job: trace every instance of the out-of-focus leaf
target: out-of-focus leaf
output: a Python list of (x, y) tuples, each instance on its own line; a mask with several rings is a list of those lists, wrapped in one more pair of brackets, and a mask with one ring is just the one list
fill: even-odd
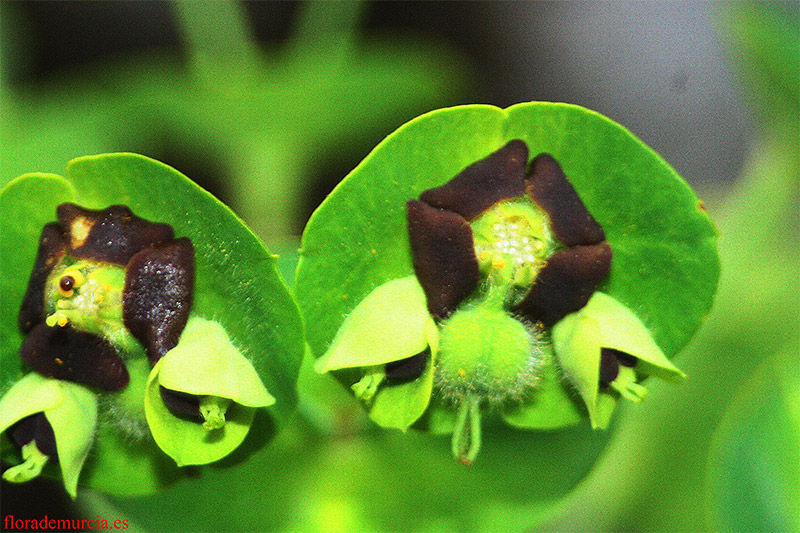
[(708, 497), (709, 513), (712, 529), (730, 531), (800, 531), (800, 454), (797, 447), (800, 442), (800, 367), (797, 363), (798, 346), (793, 346), (777, 356), (766, 360), (737, 393), (714, 436), (710, 451), (708, 478), (709, 493)]
[[(595, 434), (586, 426), (550, 432), (530, 433), (499, 427), (487, 431), (481, 456), (470, 469), (453, 462), (447, 439), (416, 432), (373, 432), (327, 436), (315, 433), (301, 423), (280, 434), (270, 448), (271, 453), (254, 456), (244, 465), (213, 472), (214, 483), (182, 480), (151, 498), (108, 498), (94, 494), (90, 503), (112, 504), (116, 516), (131, 516), (146, 529), (179, 531), (204, 530), (389, 531), (446, 530), (472, 531), (527, 530), (566, 492), (585, 475), (605, 440), (605, 433)], [(224, 502), (224, 511), (208, 502)]]
[(783, 124), (798, 131), (800, 125), (797, 119), (800, 108), (800, 45), (800, 9), (795, 2), (772, 2), (744, 1), (722, 4), (724, 30), (754, 91), (754, 102), (770, 122)]
[(725, 203), (712, 210), (720, 228), (720, 256), (723, 267), (715, 307), (706, 324), (680, 359), (680, 367), (691, 377), (677, 390), (660, 395), (658, 389), (669, 385), (647, 384), (653, 391), (646, 404), (628, 412), (619, 422), (619, 433), (590, 477), (545, 527), (556, 530), (699, 530), (707, 527), (705, 492), (707, 488), (706, 466), (713, 433), (730, 403), (732, 394), (741, 387), (764, 359), (797, 340), (800, 314), (797, 304), (800, 294), (800, 250), (797, 223), (797, 188), (800, 183), (800, 154), (797, 150), (797, 136), (778, 126), (755, 144), (743, 177), (728, 194)]
[(0, 186), (31, 169), (58, 173), (67, 161), (84, 154), (123, 151), (146, 153), (157, 157), (178, 153), (187, 160), (215, 163), (209, 174), (227, 182), (227, 199), (260, 236), (280, 236), (299, 231), (310, 182), (324, 173), (323, 166), (346, 155), (354, 159), (385, 131), (407, 117), (447, 103), (462, 94), (468, 78), (465, 60), (443, 44), (420, 38), (373, 36), (360, 42), (353, 37), (354, 27), (337, 27), (336, 19), (352, 17), (352, 6), (332, 7), (325, 2), (304, 3), (298, 15), (310, 20), (301, 24), (306, 41), (294, 39), (281, 48), (258, 49), (251, 43), (213, 42), (219, 36), (243, 38), (250, 30), (235, 26), (245, 20), (238, 2), (181, 2), (177, 12), (187, 24), (206, 24), (186, 31), (191, 61), (188, 68), (177, 52), (132, 57), (105, 64), (91, 66), (39, 85), (33, 90), (12, 85), (0, 94), (4, 125), (0, 130)]

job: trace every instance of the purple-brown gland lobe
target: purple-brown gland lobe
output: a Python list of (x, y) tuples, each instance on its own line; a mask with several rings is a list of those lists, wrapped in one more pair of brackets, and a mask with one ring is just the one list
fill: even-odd
[(428, 349), (408, 358), (388, 363), (384, 367), (387, 381), (393, 384), (403, 383), (415, 380), (422, 375), (427, 365), (430, 358), (430, 350)]
[(202, 424), (203, 428), (208, 431), (222, 429), (225, 425), (225, 415), (233, 403), (230, 399), (220, 397), (204, 395), (197, 395), (169, 389), (159, 385), (159, 393), (162, 401), (172, 415), (185, 420)]
[(414, 267), (417, 277), (427, 296), (429, 313), (437, 318), (444, 318), (454, 311), (458, 304), (477, 288), (480, 276), (478, 263), (473, 246), (472, 231), (468, 223), (458, 214), (432, 207), (421, 201), (409, 200), (407, 204), (408, 227)]
[(174, 416), (196, 422), (200, 423), (204, 420), (200, 410), (200, 400), (199, 396), (191, 394), (173, 390), (160, 386), (159, 390), (162, 401), (167, 408)]
[(91, 259), (125, 266), (135, 254), (148, 247), (160, 243), (170, 241), (174, 238), (173, 229), (167, 224), (150, 222), (134, 215), (126, 205), (113, 205), (103, 210), (89, 210), (70, 203), (58, 205), (57, 214), (59, 221), (70, 234), (70, 256)]
[[(43, 375), (87, 385), (108, 391), (119, 391), (127, 386), (129, 378), (125, 363), (109, 340), (122, 343), (126, 326), (145, 346), (153, 363), (175, 344), (186, 323), (191, 308), (194, 282), (194, 256), (191, 242), (185, 238), (173, 240), (173, 230), (168, 224), (150, 222), (134, 215), (127, 206), (116, 205), (97, 211), (66, 203), (57, 207), (58, 223), (47, 224), (42, 231), (37, 256), (20, 311), (19, 324), (22, 331), (29, 334), (21, 349), (21, 357), (33, 370)], [(118, 285), (106, 283), (113, 268), (122, 268), (126, 289), (122, 295), (122, 275)], [(88, 282), (84, 276), (102, 276)], [(127, 316), (122, 317), (123, 309), (129, 310)]]
[(528, 190), (532, 199), (549, 215), (551, 228), (560, 241), (568, 246), (597, 244), (605, 240), (604, 231), (588, 211), (567, 178), (557, 161), (550, 154), (540, 154), (531, 162), (531, 170), (528, 178)]
[(460, 215), (470, 221), (499, 201), (523, 196), (525, 189), (525, 169), (528, 157), (528, 147), (522, 140), (512, 140), (499, 150), (468, 166), (447, 183), (439, 187), (425, 191), (420, 195), (420, 200), (434, 207), (451, 211)]
[(635, 367), (637, 363), (637, 358), (627, 353), (614, 349), (605, 347), (601, 349), (600, 374), (599, 380), (600, 382), (600, 387), (604, 389), (609, 387), (610, 383), (616, 379), (620, 370), (620, 366), (631, 368)]
[(530, 321), (550, 327), (567, 315), (582, 308), (610, 270), (612, 253), (602, 228), (587, 210), (558, 163), (550, 154), (541, 154), (532, 161), (529, 175), (524, 175), (529, 150), (522, 140), (514, 140), (487, 157), (467, 167), (446, 184), (423, 192), (418, 200), (410, 200), (407, 204), (409, 233), (415, 273), (427, 297), (429, 311), (437, 320), (446, 318), (479, 287), (482, 272), (490, 282), (510, 292), (506, 300), (512, 311)]
[(45, 376), (83, 384), (107, 391), (119, 391), (126, 387), (129, 381), (129, 376), (126, 366), (111, 344), (100, 336), (94, 334), (78, 331), (69, 326), (61, 327), (50, 327), (41, 322), (33, 328), (21, 347), (20, 354), (23, 361), (35, 371)]
[(552, 255), (540, 272), (530, 291), (514, 311), (530, 320), (542, 322), (546, 327), (550, 327), (567, 315), (583, 308), (589, 300), (599, 284), (606, 276), (610, 268), (612, 253), (608, 243), (603, 243), (586, 246), (575, 246), (561, 250)]
[(599, 377), (599, 383), (601, 388), (607, 388), (611, 382), (615, 380), (619, 373), (619, 362), (613, 353), (612, 353), (607, 349), (601, 349), (601, 355)]
[(22, 419), (9, 428), (8, 433), (15, 444), (20, 448), (33, 441), (40, 452), (53, 458), (57, 458), (57, 451), (54, 433), (52, 427), (43, 412), (40, 412)]
[(605, 348), (603, 349), (614, 353), (620, 365), (632, 368), (636, 366), (639, 360), (634, 356), (630, 354), (615, 349), (609, 348)]
[(125, 326), (145, 346), (149, 358), (153, 364), (176, 345), (189, 317), (193, 300), (194, 280), (194, 251), (191, 241), (187, 238), (181, 238), (174, 241), (145, 249), (133, 256), (128, 264), (123, 295), (123, 317)]
[(68, 250), (68, 236), (62, 227), (57, 223), (50, 223), (45, 225), (41, 233), (39, 245), (35, 262), (22, 303), (18, 319), (20, 328), (23, 332), (27, 333), (37, 324), (43, 321), (45, 317), (44, 302), (44, 291), (47, 280), (51, 272)]

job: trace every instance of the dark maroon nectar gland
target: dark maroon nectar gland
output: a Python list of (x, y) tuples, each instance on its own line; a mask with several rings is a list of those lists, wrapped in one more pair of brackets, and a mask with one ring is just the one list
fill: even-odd
[(459, 460), (468, 464), (474, 460), (480, 443), (480, 412), (524, 401), (536, 387), (543, 362), (553, 354), (547, 329), (562, 317), (583, 307), (609, 270), (612, 255), (602, 229), (586, 209), (554, 158), (544, 153), (533, 160), (530, 174), (526, 174), (528, 149), (523, 141), (516, 140), (468, 167), (443, 186), (423, 192), (419, 200), (408, 201), (408, 223), (415, 273), (427, 297), (429, 310), (440, 326), (440, 346), (434, 379), (434, 392), (442, 402), (452, 404), (458, 413), (452, 448)]
[(414, 265), (418, 280), (426, 292), (429, 312), (435, 317), (441, 319), (447, 317), (457, 306), (463, 300), (477, 288), (480, 276), (479, 265), (472, 246), (472, 231), (466, 220), (454, 213), (434, 208), (420, 201), (410, 199), (407, 203), (407, 214)]

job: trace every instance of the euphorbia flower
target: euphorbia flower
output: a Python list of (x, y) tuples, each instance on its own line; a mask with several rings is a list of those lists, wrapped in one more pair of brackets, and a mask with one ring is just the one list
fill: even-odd
[[(327, 352), (316, 363), (320, 372), (360, 367), (363, 377), (352, 386), (357, 396), (368, 405), (371, 418), (381, 425), (406, 430), (434, 405), (454, 410), (453, 453), (463, 464), (474, 461), (480, 445), (480, 419), (491, 410), (505, 416), (522, 404), (535, 399), (554, 359), (567, 379), (576, 383), (595, 427), (605, 425), (598, 421), (597, 392), (603, 386), (601, 397), (642, 397), (635, 371), (614, 367), (615, 357), (608, 351), (606, 366), (618, 369), (616, 375), (601, 383), (600, 347), (616, 349), (640, 358), (645, 375), (663, 368), (670, 378), (682, 375), (651, 348), (655, 345), (644, 325), (636, 329), (628, 318), (635, 316), (616, 300), (595, 291), (609, 272), (613, 255), (602, 228), (590, 214), (553, 156), (541, 153), (528, 164), (528, 146), (515, 139), (496, 152), (467, 167), (448, 182), (407, 201), (408, 232), (415, 275), (382, 284), (359, 303), (343, 323)], [(585, 327), (574, 333), (570, 324), (584, 313), (608, 327), (595, 337)], [(607, 323), (624, 316), (626, 326)]]
[[(147, 420), (157, 444), (180, 465), (209, 463), (225, 456), (242, 442), (252, 422), (254, 408), (274, 403), (250, 362), (235, 348), (220, 324), (192, 314), (195, 272), (193, 243), (186, 237), (176, 238), (170, 225), (150, 222), (134, 215), (127, 206), (116, 205), (97, 212), (68, 203), (57, 206), (58, 222), (47, 224), (42, 231), (38, 253), (19, 316), (19, 326), (28, 335), (20, 350), (21, 359), (36, 373), (25, 376), (0, 401), (0, 432), (11, 428), (12, 439), (21, 447), (25, 464), (9, 469), (3, 476), (12, 481), (25, 481), (38, 474), (48, 457), (57, 457), (61, 464), (66, 488), (74, 497), (78, 475), (93, 438), (97, 395), (118, 393), (134, 386), (142, 406), (132, 416)], [(146, 355), (153, 368), (148, 381), (132, 382), (128, 369)], [(194, 403), (198, 420), (187, 425), (181, 402)]]

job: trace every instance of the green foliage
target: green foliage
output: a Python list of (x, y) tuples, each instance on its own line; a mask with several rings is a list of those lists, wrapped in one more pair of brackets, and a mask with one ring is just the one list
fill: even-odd
[(748, 84), (756, 97), (754, 102), (766, 123), (773, 128), (777, 125), (794, 129), (796, 135), (798, 126), (797, 114), (800, 109), (800, 49), (797, 45), (800, 40), (800, 14), (793, 3), (737, 2), (725, 6), (722, 16), (726, 30), (725, 34), (740, 62), (738, 66), (746, 77)]
[[(363, 316), (383, 292), (413, 275), (405, 217), (405, 203), (427, 189), (443, 184), (467, 166), (515, 138), (525, 140), (533, 155), (548, 151), (560, 162), (585, 204), (605, 230), (615, 255), (611, 275), (600, 287), (633, 311), (632, 320), (652, 333), (659, 347), (639, 341), (637, 350), (674, 370), (661, 354), (673, 355), (686, 343), (709, 310), (719, 268), (715, 250), (716, 232), (694, 194), (665, 162), (618, 124), (580, 107), (562, 104), (530, 103), (503, 110), (488, 106), (465, 106), (437, 111), (413, 120), (383, 141), (334, 191), (312, 217), (304, 234), (294, 291), (310, 325), (307, 338), (313, 352), (322, 357), (317, 365), (326, 369), (349, 365), (329, 363), (340, 352), (342, 339), (351, 336), (375, 352), (365, 364), (377, 364), (391, 355), (374, 347), (373, 332), (401, 328), (380, 318), (386, 314), (383, 303), (372, 324)], [(533, 414), (520, 410), (508, 412), (513, 425), (551, 427), (579, 421), (581, 411), (564, 387), (555, 363), (545, 366), (542, 387), (548, 393), (540, 405), (554, 408), (555, 415)], [(444, 415), (441, 407), (433, 402), (420, 425), (440, 433), (460, 423)], [(492, 426), (486, 449), (497, 444), (497, 438), (557, 439), (558, 433), (520, 434)], [(605, 437), (584, 432), (570, 446), (600, 448)], [(564, 462), (559, 452), (551, 448), (538, 463)], [(424, 337), (420, 324), (406, 337), (424, 346)], [(396, 298), (402, 324), (409, 305)], [(348, 353), (343, 356), (350, 364), (360, 354)], [(508, 483), (512, 477), (497, 476), (495, 483)], [(640, 331), (626, 325), (625, 332), (640, 336)], [(482, 456), (473, 468), (485, 467)], [(359, 335), (349, 333), (356, 323)], [(410, 347), (403, 356), (414, 355)], [(420, 308), (418, 323), (425, 316)], [(375, 405), (369, 415), (375, 419)], [(425, 527), (419, 521), (411, 527)]]
[[(800, 259), (796, 220), (800, 167), (798, 152), (800, 124), (794, 107), (773, 108), (764, 118), (762, 133), (755, 141), (740, 179), (723, 198), (708, 206), (719, 226), (722, 275), (714, 309), (706, 324), (681, 358), (681, 367), (690, 377), (673, 395), (649, 398), (647, 407), (628, 413), (609, 449), (582, 487), (566, 501), (558, 514), (543, 525), (550, 530), (694, 530), (725, 528), (745, 531), (753, 518), (765, 521), (754, 528), (765, 531), (770, 525), (785, 524), (796, 529), (797, 476), (785, 483), (782, 472), (776, 479), (768, 474), (773, 461), (783, 461), (783, 442), (792, 442), (796, 453), (797, 431), (792, 411), (785, 411), (786, 402), (777, 398), (795, 373), (798, 339)], [(799, 27), (800, 11), (788, 4), (750, 2), (725, 5), (724, 33), (728, 36), (743, 31), (742, 25), (750, 25), (751, 44), (763, 54), (780, 56), (793, 47), (791, 40), (781, 40), (768, 20), (786, 27)], [(767, 78), (751, 78), (758, 102), (792, 101), (783, 85)], [(731, 483), (733, 472), (720, 472), (733, 466), (731, 460), (759, 459), (765, 451), (771, 457), (758, 465), (740, 465), (742, 481), (754, 489), (745, 498), (740, 486)], [(799, 80), (793, 62), (786, 62), (776, 70), (779, 79)], [(748, 64), (758, 64), (753, 48), (738, 58)], [(764, 403), (773, 407), (768, 428), (763, 425)], [(779, 468), (791, 472), (797, 453)], [(772, 16), (780, 6), (788, 8), (783, 18)], [(753, 17), (746, 20), (733, 16), (742, 10)], [(753, 405), (741, 406), (741, 398), (753, 398)], [(763, 390), (766, 394), (755, 399), (756, 390)], [(742, 439), (726, 439), (731, 432)], [(584, 512), (590, 501), (592, 513)]]
[[(77, 384), (44, 377), (36, 373), (30, 373), (18, 382), (9, 392), (0, 399), (0, 432), (5, 432), (11, 425), (28, 416), (43, 412), (53, 430), (58, 447), (58, 461), (65, 488), (72, 497), (76, 496), (79, 476), (84, 463), (90, 451), (97, 422), (97, 399), (91, 391)], [(8, 476), (8, 470), (3, 476)]]
[[(586, 413), (566, 385), (553, 377), (561, 372), (578, 388), (595, 426), (606, 427), (616, 403), (615, 394), (599, 394), (597, 386), (601, 344), (645, 357), (644, 374), (683, 375), (666, 360), (684, 345), (709, 311), (719, 271), (715, 229), (691, 190), (664, 161), (621, 126), (585, 108), (565, 104), (529, 103), (503, 110), (488, 106), (464, 106), (436, 111), (413, 120), (385, 139), (337, 188), (313, 215), (304, 234), (296, 282), (297, 299), (309, 322), (308, 343), (320, 359), (320, 370), (377, 365), (410, 357), (424, 348), (424, 306), (418, 304), (416, 314), (403, 298), (396, 298), (399, 317), (418, 316), (416, 328), (403, 328), (407, 320), (392, 321), (385, 310), (374, 314), (372, 301), (413, 273), (405, 210), (406, 201), (419, 196), (420, 192), (446, 183), (463, 168), (516, 138), (526, 142), (533, 156), (546, 151), (559, 161), (584, 203), (603, 228), (614, 254), (611, 273), (598, 287), (615, 306), (596, 304), (597, 314), (573, 319), (605, 328), (595, 336), (569, 325), (555, 329), (555, 360), (544, 345), (536, 363), (542, 366), (542, 386), (533, 393), (508, 376), (494, 377), (496, 361), (487, 367), (485, 359), (510, 361), (521, 372), (530, 372), (514, 354), (518, 342), (528, 342), (524, 328), (508, 329), (501, 313), (492, 320), (482, 319), (486, 331), (472, 333), (468, 326), (457, 335), (446, 334), (458, 316), (442, 323), (441, 354), (432, 353), (430, 365), (438, 366), (437, 396), (448, 402), (480, 390), (494, 406), (509, 398), (524, 398), (524, 405), (505, 407), (514, 426), (551, 428), (574, 423)], [(401, 430), (408, 426), (408, 413), (403, 406), (382, 401), (385, 391), (410, 393), (412, 382), (385, 388), (371, 401), (384, 374), (371, 371), (352, 386), (375, 420), (402, 420)], [(646, 392), (628, 370), (612, 387), (638, 403)], [(454, 379), (465, 368), (473, 368), (488, 380)], [(406, 329), (406, 340), (419, 346), (395, 351), (400, 329)], [(426, 406), (427, 387), (418, 387), (412, 405)], [(432, 415), (426, 424), (433, 432), (441, 431)], [(499, 350), (491, 347), (500, 334), (504, 340)], [(346, 383), (352, 383), (351, 375), (338, 375)], [(359, 342), (340, 343), (344, 335)], [(377, 345), (389, 338), (386, 351)], [(391, 297), (381, 309), (392, 307)]]
[[(59, 172), (69, 160), (83, 155), (122, 151), (144, 153), (165, 160), (191, 161), (217, 184), (222, 181), (227, 187), (225, 199), (261, 237), (281, 237), (301, 231), (309, 183), (334, 166), (358, 157), (392, 127), (409, 117), (462, 97), (468, 80), (465, 60), (438, 42), (377, 34), (357, 43), (352, 32), (364, 16), (364, 3), (307, 2), (300, 5), (296, 31), (283, 47), (257, 48), (241, 2), (230, 0), (210, 2), (176, 2), (175, 11), (187, 43), (182, 51), (159, 50), (83, 68), (32, 87), (9, 84), (10, 75), (0, 79), (0, 106), (3, 110), (3, 126), (0, 130), (0, 187), (20, 174), (34, 170)], [(20, 40), (11, 40), (3, 47), (4, 67), (15, 64), (13, 54)], [(11, 21), (16, 6), (3, 3), (3, 19)]]
[[(148, 380), (144, 398), (145, 412), (150, 430), (156, 443), (180, 466), (209, 463), (225, 457), (240, 445), (249, 431), (257, 408), (273, 405), (276, 400), (265, 388), (253, 366), (233, 344), (220, 324), (194, 316), (189, 319), (178, 345), (157, 362)], [(200, 410), (205, 420), (202, 425), (192, 420), (176, 419), (161, 399), (160, 387), (200, 397)], [(223, 435), (208, 430), (222, 429), (224, 425)]]
[[(655, 375), (678, 383), (686, 376), (670, 362), (654, 341), (649, 331), (631, 311), (613, 298), (601, 292), (596, 292), (583, 309), (566, 317), (553, 327), (553, 342), (560, 366), (577, 388), (587, 407), (592, 426), (602, 428), (607, 426), (616, 403), (615, 395), (608, 391), (598, 390), (600, 372), (601, 348), (611, 348), (636, 357), (638, 371), (646, 375)], [(610, 383), (611, 389), (617, 389), (621, 396), (640, 404), (648, 392), (632, 378), (631, 372), (621, 367), (619, 376)]]
[(796, 364), (797, 346), (791, 346), (782, 352), (764, 361), (737, 393), (714, 436), (710, 450), (708, 477), (709, 496), (708, 500), (710, 524), (714, 529), (727, 530), (800, 531), (800, 457), (797, 452), (797, 444), (800, 440), (800, 367)]

